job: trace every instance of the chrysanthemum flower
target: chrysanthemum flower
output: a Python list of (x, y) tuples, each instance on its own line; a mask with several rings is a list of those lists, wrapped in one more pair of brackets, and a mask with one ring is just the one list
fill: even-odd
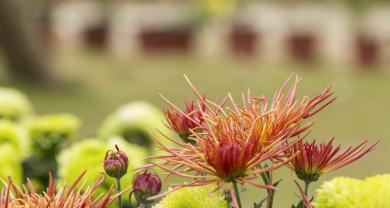
[(26, 137), (25, 130), (18, 125), (13, 122), (8, 121), (4, 120), (0, 120), (0, 145), (7, 144), (11, 144), (15, 149), (19, 156), (20, 155), (22, 159), (26, 158), (29, 154), (30, 152), (28, 139)]
[(223, 188), (225, 183), (248, 183), (260, 188), (274, 188), (269, 186), (256, 183), (254, 180), (257, 179), (260, 173), (272, 170), (284, 165), (287, 161), (293, 157), (276, 162), (270, 167), (261, 168), (259, 164), (277, 155), (281, 154), (292, 145), (280, 139), (266, 147), (259, 149), (259, 141), (246, 132), (241, 129), (237, 122), (231, 119), (221, 119), (215, 127), (205, 128), (202, 133), (192, 132), (197, 145), (180, 142), (170, 138), (167, 139), (177, 143), (178, 147), (166, 147), (158, 141), (160, 148), (167, 153), (164, 155), (151, 157), (152, 161), (149, 166), (153, 166), (158, 167), (166, 171), (167, 173), (192, 179), (192, 181), (183, 183), (173, 184), (174, 188), (167, 192), (154, 197), (156, 198), (175, 190), (187, 186), (200, 186), (214, 183), (218, 183), (217, 189)]
[(196, 97), (197, 97), (197, 101), (194, 101), (185, 103), (185, 109), (183, 110), (181, 109), (166, 98), (160, 94), (160, 96), (168, 105), (169, 103), (170, 108), (164, 111), (165, 116), (168, 123), (168, 128), (177, 133), (182, 140), (187, 143), (195, 144), (195, 142), (192, 138), (192, 132), (202, 132), (205, 127), (207, 128), (205, 122), (205, 117), (204, 113), (206, 112), (214, 116), (221, 110), (223, 105), (228, 101), (227, 96), (219, 105), (206, 99), (206, 96), (198, 91), (191, 82), (185, 74), (184, 76)]
[[(89, 187), (85, 191), (77, 187), (85, 173), (84, 171), (69, 187), (65, 185), (59, 188), (57, 186), (57, 181), (53, 179), (51, 175), (48, 187), (44, 193), (38, 193), (30, 181), (25, 186), (19, 187), (10, 180), (7, 184), (3, 179), (2, 189), (0, 193), (0, 208), (8, 208), (6, 207), (14, 208), (18, 207), (41, 208), (66, 208), (70, 207), (75, 208), (108, 208), (115, 198), (116, 198), (124, 192), (114, 194), (114, 189), (111, 187), (106, 193), (98, 195), (95, 190), (101, 185), (104, 180), (104, 176), (97, 180)], [(86, 187), (83, 183), (82, 187)]]
[(378, 175), (366, 178), (365, 180), (361, 180), (352, 178), (342, 177), (337, 177), (329, 181), (324, 182), (317, 191), (317, 198), (315, 202), (315, 208), (326, 208), (330, 207), (339, 208), (355, 208), (359, 207), (370, 208), (385, 208), (390, 207), (390, 174), (385, 174), (383, 175)]
[(315, 207), (324, 208), (332, 207), (339, 208), (351, 208), (359, 207), (365, 207), (362, 203), (364, 199), (359, 197), (361, 197), (361, 190), (367, 188), (363, 182), (363, 181), (357, 179), (344, 177), (337, 177), (329, 181), (324, 182), (317, 190), (315, 205)]
[(15, 121), (22, 121), (32, 113), (32, 107), (31, 103), (25, 94), (17, 90), (12, 88), (0, 87), (0, 118)]
[(317, 113), (333, 102), (336, 98), (331, 90), (331, 86), (327, 87), (316, 96), (312, 98), (306, 96), (299, 100), (296, 95), (296, 94), (300, 81), (299, 77), (295, 77), (295, 81), (291, 88), (287, 90), (287, 86), (291, 83), (293, 76), (291, 75), (276, 93), (270, 103), (266, 97), (253, 97), (248, 89), (247, 95), (243, 95), (243, 105), (237, 104), (229, 94), (229, 98), (234, 108), (235, 109), (224, 115), (227, 117), (232, 117), (241, 123), (242, 126), (248, 130), (254, 127), (253, 136), (258, 138), (260, 141), (259, 145), (266, 146), (274, 142), (276, 139), (281, 138), (287, 139), (299, 135), (311, 127), (315, 122), (304, 123), (305, 119), (309, 118)]
[(334, 137), (328, 143), (324, 143), (318, 144), (314, 141), (312, 143), (299, 141), (294, 147), (288, 150), (290, 154), (294, 154), (298, 153), (298, 156), (291, 160), (290, 166), (295, 172), (298, 178), (304, 181), (309, 182), (317, 181), (321, 175), (333, 171), (349, 164), (357, 160), (373, 150), (377, 143), (369, 146), (368, 141), (364, 141), (355, 147), (350, 146), (343, 151), (340, 145), (335, 147), (334, 148), (333, 143)]
[(165, 127), (161, 121), (164, 117), (163, 113), (157, 108), (149, 103), (142, 101), (135, 101), (126, 104), (120, 107), (115, 111), (105, 118), (98, 131), (99, 138), (105, 141), (109, 140), (113, 137), (122, 137), (128, 143), (137, 145), (152, 150), (155, 144), (152, 138), (153, 136), (157, 139), (163, 139), (161, 135), (157, 134), (153, 134), (152, 130), (157, 128), (167, 134), (171, 133), (169, 129)]
[(18, 151), (10, 144), (1, 144), (0, 147), (0, 156), (1, 160), (0, 173), (0, 179), (2, 180), (6, 180), (8, 176), (12, 176), (16, 184), (21, 184), (23, 175), (23, 171), (21, 163), (21, 159), (19, 155), (16, 152)]
[(28, 135), (31, 142), (32, 148), (34, 155), (38, 155), (41, 157), (52, 157), (60, 150), (62, 145), (63, 145), (75, 135), (81, 126), (81, 122), (79, 118), (71, 114), (50, 114), (52, 115), (47, 115), (35, 117), (30, 120), (27, 127)]
[(164, 111), (170, 129), (177, 133), (184, 142), (193, 143), (193, 140), (188, 139), (191, 134), (191, 131), (194, 130), (199, 129), (202, 124), (203, 124), (204, 120), (201, 112), (206, 110), (205, 99), (204, 96), (202, 100), (198, 102), (199, 105), (195, 104), (195, 102), (187, 103), (184, 111), (177, 108), (171, 108)]
[(207, 208), (221, 208), (228, 207), (228, 202), (224, 199), (224, 195), (222, 190), (217, 191), (211, 194), (209, 193), (217, 187), (214, 185), (207, 185), (209, 186), (195, 187), (190, 187), (184, 188), (168, 195), (162, 199), (159, 203), (154, 206), (154, 208)]
[[(299, 153), (286, 151), (303, 137), (287, 140), (306, 131), (314, 123), (303, 124), (303, 120), (312, 116), (328, 105), (335, 99), (329, 86), (318, 95), (313, 98), (304, 97), (300, 102), (296, 100), (296, 92), (299, 82), (298, 77), (287, 94), (285, 94), (286, 88), (292, 78), (292, 75), (276, 93), (270, 104), (265, 97), (252, 97), (248, 89), (248, 94), (243, 96), (243, 105), (237, 104), (230, 94), (220, 104), (204, 99), (203, 95), (196, 90), (188, 79), (187, 80), (199, 100), (197, 110), (199, 119), (194, 122), (200, 130), (196, 129), (189, 129), (191, 133), (190, 139), (197, 145), (184, 143), (168, 137), (167, 138), (178, 145), (178, 147), (168, 147), (157, 141), (161, 150), (167, 153), (163, 155), (151, 157), (152, 161), (149, 166), (159, 167), (168, 173), (192, 179), (192, 181), (172, 185), (175, 187), (170, 192), (185, 186), (197, 186), (218, 183), (218, 190), (226, 183), (241, 184), (248, 183), (261, 188), (274, 188), (269, 185), (259, 184), (253, 181), (262, 173), (276, 169), (285, 164)], [(169, 101), (164, 98), (179, 113), (175, 116), (192, 121), (188, 112), (183, 112)], [(261, 164), (272, 159), (272, 164), (268, 167), (262, 167)], [(230, 101), (231, 109), (225, 106), (226, 101)], [(156, 198), (167, 193), (163, 193), (151, 198)], [(200, 125), (198, 121), (203, 121)]]

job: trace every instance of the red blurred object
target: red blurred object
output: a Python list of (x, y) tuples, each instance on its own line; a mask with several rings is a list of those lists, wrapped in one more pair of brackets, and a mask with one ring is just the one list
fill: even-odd
[(231, 48), (234, 53), (238, 55), (254, 55), (257, 51), (257, 47), (258, 36), (255, 31), (249, 27), (244, 25), (238, 25), (234, 26), (231, 32), (229, 39)]
[(377, 63), (379, 58), (380, 48), (378, 42), (373, 38), (366, 35), (359, 35), (357, 39), (357, 57), (359, 62), (363, 65), (373, 65)]
[(308, 33), (295, 33), (290, 36), (288, 40), (288, 48), (291, 56), (296, 60), (300, 62), (310, 62), (314, 61), (315, 57), (316, 49), (316, 40), (314, 36), (312, 34)]
[(105, 48), (107, 44), (108, 28), (106, 27), (108, 27), (106, 23), (103, 22), (101, 23), (89, 26), (85, 31), (84, 34), (84, 38), (87, 45), (92, 47), (95, 48)]
[(50, 47), (51, 43), (52, 44), (54, 37), (54, 35), (52, 25), (52, 21), (50, 17), (48, 16), (44, 16), (39, 20), (38, 31), (42, 42), (45, 47)]
[(141, 31), (139, 36), (142, 48), (146, 52), (156, 52), (173, 51), (188, 52), (191, 48), (193, 39), (192, 30), (188, 28), (178, 28), (156, 29), (149, 29), (145, 28)]

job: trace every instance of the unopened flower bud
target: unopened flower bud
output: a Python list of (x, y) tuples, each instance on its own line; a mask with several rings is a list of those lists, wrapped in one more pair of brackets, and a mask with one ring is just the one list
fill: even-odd
[(145, 203), (147, 199), (148, 198), (159, 193), (161, 190), (162, 183), (158, 175), (149, 171), (150, 170), (144, 169), (146, 170), (136, 175), (133, 182), (133, 191), (134, 195), (138, 202), (143, 203)]
[(120, 178), (127, 173), (128, 165), (128, 159), (125, 153), (119, 149), (117, 145), (115, 145), (116, 149), (116, 151), (111, 150), (107, 151), (104, 161), (104, 169), (107, 174), (111, 177), (118, 178)]

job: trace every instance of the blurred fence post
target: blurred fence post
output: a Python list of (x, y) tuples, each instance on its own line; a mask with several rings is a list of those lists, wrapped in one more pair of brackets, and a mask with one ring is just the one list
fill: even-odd
[[(51, 81), (49, 74), (49, 68), (44, 49), (42, 44), (39, 43), (40, 39), (34, 33), (34, 31), (30, 31), (29, 25), (27, 23), (25, 17), (26, 13), (22, 10), (20, 1), (10, 0), (0, 0), (0, 41), (8, 66), (8, 71), (12, 78), (20, 80), (23, 80), (46, 84)], [(23, 1), (23, 3), (28, 3), (28, 1)]]

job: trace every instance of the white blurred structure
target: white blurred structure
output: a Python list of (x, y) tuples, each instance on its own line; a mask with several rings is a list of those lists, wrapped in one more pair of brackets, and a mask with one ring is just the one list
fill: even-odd
[(367, 15), (362, 24), (362, 30), (366, 36), (373, 39), (374, 44), (378, 45), (379, 49), (380, 57), (380, 61), (386, 63), (390, 63), (390, 8), (378, 8), (370, 11)]
[(258, 36), (256, 47), (259, 58), (266, 61), (274, 62), (285, 58), (287, 54), (284, 48), (285, 41), (287, 37), (288, 32), (287, 23), (287, 16), (286, 9), (273, 4), (267, 3), (254, 3), (249, 5), (242, 10), (238, 16), (237, 24), (242, 24), (250, 26), (253, 30)]
[(185, 17), (188, 10), (188, 5), (169, 2), (153, 3), (155, 2), (136, 2), (134, 3), (130, 3), (118, 6), (115, 13), (112, 16), (110, 23), (110, 33), (109, 46), (111, 51), (116, 54), (122, 56), (122, 55), (131, 56), (135, 55), (141, 52), (142, 40), (140, 36), (142, 32), (150, 30), (161, 31), (168, 28), (179, 28), (185, 25)]
[(61, 47), (65, 47), (70, 48), (75, 47), (79, 47), (84, 44), (83, 34), (88, 27), (100, 23), (102, 20), (102, 15), (99, 9), (99, 5), (94, 1), (70, 1), (68, 2), (63, 2), (57, 6), (55, 10), (52, 13), (52, 18), (54, 33)]
[(91, 1), (70, 1), (59, 4), (53, 13), (53, 19), (54, 29), (60, 46), (73, 47), (83, 45), (85, 32), (88, 27), (99, 24), (106, 24), (107, 32), (107, 42), (105, 46), (114, 54), (124, 57), (133, 57), (146, 51), (156, 49), (165, 54), (165, 50), (182, 47), (184, 51), (206, 56), (216, 56), (243, 53), (267, 62), (279, 62), (292, 59), (304, 61), (326, 61), (332, 63), (349, 63), (359, 58), (367, 61), (375, 61), (377, 55), (382, 62), (390, 61), (390, 9), (383, 8), (372, 10), (357, 23), (356, 18), (348, 11), (336, 5), (311, 3), (289, 6), (268, 2), (262, 2), (253, 1), (242, 7), (232, 16), (212, 19), (195, 24), (191, 15), (196, 14), (193, 4), (187, 2), (175, 1), (119, 2), (111, 4), (109, 15), (102, 14), (102, 7)]

